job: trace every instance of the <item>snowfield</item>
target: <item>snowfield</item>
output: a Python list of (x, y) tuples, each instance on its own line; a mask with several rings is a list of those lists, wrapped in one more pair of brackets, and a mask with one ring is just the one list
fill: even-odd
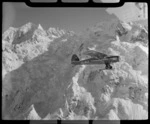
[[(67, 120), (87, 120), (91, 119), (96, 120), (135, 120), (148, 119), (148, 46), (142, 44), (147, 44), (149, 38), (145, 37), (144, 41), (132, 40), (132, 36), (137, 30), (132, 30), (135, 25), (131, 25), (117, 21), (110, 21), (97, 25), (86, 32), (86, 35), (77, 36), (74, 32), (62, 30), (61, 29), (49, 28), (46, 32), (41, 25), (37, 26), (31, 23), (29, 23), (19, 28), (9, 28), (3, 35), (3, 45), (2, 64), (3, 70), (2, 99), (3, 103), (2, 108), (2, 113), (3, 119), (14, 120), (18, 120), (22, 119), (29, 120), (54, 120), (58, 119)], [(73, 54), (77, 54), (82, 58), (87, 58), (83, 54), (86, 49), (96, 50), (111, 55), (117, 55), (121, 58), (120, 62), (114, 63), (112, 64), (113, 68), (112, 70), (105, 70), (105, 65), (83, 65), (75, 66), (71, 65), (71, 58)], [(139, 25), (135, 24), (138, 28), (139, 32), (141, 28)], [(129, 33), (122, 33), (126, 31)]]

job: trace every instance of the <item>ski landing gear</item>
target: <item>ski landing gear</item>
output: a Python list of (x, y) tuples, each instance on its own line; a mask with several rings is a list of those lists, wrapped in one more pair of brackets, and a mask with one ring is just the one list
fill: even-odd
[(113, 67), (109, 64), (111, 63), (105, 63), (106, 67), (105, 65), (105, 69), (113, 69)]

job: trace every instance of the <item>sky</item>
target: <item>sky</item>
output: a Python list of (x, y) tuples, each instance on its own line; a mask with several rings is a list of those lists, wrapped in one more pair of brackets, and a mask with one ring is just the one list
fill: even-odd
[(50, 27), (56, 27), (54, 28), (60, 27), (58, 28), (63, 29), (73, 31), (76, 33), (78, 33), (84, 30), (89, 27), (90, 27), (103, 20), (107, 20), (113, 18), (117, 18), (113, 15), (107, 13), (109, 12), (106, 12), (106, 8), (61, 8), (48, 8), (50, 7), (44, 8), (37, 8), (29, 7), (24, 3), (19, 3), (15, 2), (15, 3), (8, 2), (6, 3), (7, 2), (3, 3), (3, 32), (5, 31), (10, 27), (19, 27), (29, 22), (31, 22), (38, 25), (39, 24), (46, 30)]
[(87, 8), (80, 7), (76, 8), (77, 7), (71, 8), (60, 7), (54, 8), (56, 7), (49, 8), (51, 7), (43, 8), (45, 7), (36, 8), (27, 6), (25, 3), (13, 2), (3, 2), (3, 17), (2, 15), (3, 23), (3, 32), (7, 30), (10, 27), (19, 27), (29, 22), (36, 24), (36, 25), (41, 24), (42, 27), (46, 30), (51, 27), (63, 29), (73, 31), (76, 33), (79, 33), (85, 30), (90, 27), (94, 26), (95, 24), (105, 20), (110, 20), (114, 18), (117, 18), (123, 21), (131, 21), (137, 19), (137, 17), (140, 19), (144, 17), (139, 14), (142, 14), (143, 10), (139, 11), (135, 5), (134, 3), (125, 3), (122, 7), (114, 8), (91, 8), (93, 7)]
[(114, 8), (108, 8), (106, 11), (111, 14), (113, 13), (121, 20), (127, 22), (140, 20), (147, 19), (148, 17), (148, 8), (147, 3), (138, 3), (138, 5), (133, 2), (127, 2), (129, 3), (125, 3), (122, 7)]

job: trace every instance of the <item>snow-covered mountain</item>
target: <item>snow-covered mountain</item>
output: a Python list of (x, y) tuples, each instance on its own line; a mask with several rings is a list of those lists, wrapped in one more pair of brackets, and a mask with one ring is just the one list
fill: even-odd
[[(99, 23), (85, 31), (84, 34), (79, 36), (74, 33), (57, 28), (49, 28), (48, 30), (44, 30), (40, 24), (38, 26), (32, 23), (28, 23), (19, 28), (15, 28), (11, 27), (2, 34), (3, 51), (2, 55), (3, 77), (3, 86), (2, 90), (3, 100), (3, 119), (17, 119), (40, 120), (53, 120), (57, 119), (72, 120), (77, 120), (98, 119), (102, 120), (139, 119), (148, 119), (148, 40), (148, 31), (144, 26), (134, 22), (130, 23), (126, 23), (114, 20)], [(91, 49), (103, 52), (109, 55), (119, 55), (121, 59), (120, 62), (112, 64), (114, 70), (104, 70), (105, 65), (93, 65), (71, 66), (71, 58), (73, 54), (77, 54), (80, 58), (87, 58), (83, 54), (87, 49)]]
[(70, 34), (71, 36), (75, 33), (69, 31), (61, 30), (53, 28), (50, 28), (46, 31), (44, 30), (40, 24), (38, 26), (32, 23), (28, 23), (19, 28), (15, 28), (11, 27), (6, 31), (4, 33), (2, 36), (3, 48), (3, 67), (5, 71), (4, 71), (3, 75), (5, 75), (5, 73), (13, 70), (17, 68), (23, 64), (24, 62), (29, 61), (39, 55), (45, 52), (48, 48), (51, 42), (55, 40), (55, 39), (62, 38), (59, 40), (66, 40), (66, 39)]

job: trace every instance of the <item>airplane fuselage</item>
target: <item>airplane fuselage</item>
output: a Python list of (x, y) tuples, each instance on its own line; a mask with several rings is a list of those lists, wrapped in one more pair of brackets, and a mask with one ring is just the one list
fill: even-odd
[(84, 64), (88, 65), (93, 64), (101, 64), (112, 63), (119, 62), (119, 56), (108, 56), (102, 59), (98, 59), (92, 58), (84, 60), (78, 61), (72, 61), (72, 64), (79, 65), (83, 65)]

